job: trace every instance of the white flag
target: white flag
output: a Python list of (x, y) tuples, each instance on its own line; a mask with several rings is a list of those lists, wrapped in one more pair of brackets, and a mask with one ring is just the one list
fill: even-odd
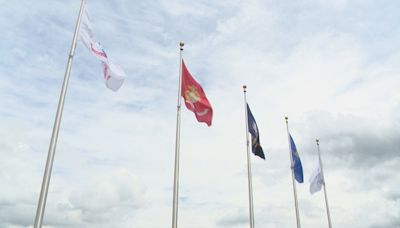
[(105, 79), (106, 86), (110, 89), (114, 91), (117, 91), (122, 85), (126, 77), (125, 73), (121, 67), (117, 65), (110, 61), (109, 62), (108, 64), (103, 62), (104, 79)]
[(95, 41), (94, 37), (94, 33), (92, 32), (92, 28), (88, 13), (85, 6), (84, 12), (82, 18), (80, 32), (80, 39), (83, 43), (94, 56), (102, 62), (104, 74), (105, 83), (108, 88), (116, 92), (122, 85), (126, 77), (126, 75), (122, 68), (113, 63), (107, 55), (100, 43)]
[(324, 182), (324, 180), (320, 165), (318, 162), (318, 165), (312, 174), (309, 180), (310, 184), (310, 193), (312, 194), (318, 191), (320, 191), (322, 186)]

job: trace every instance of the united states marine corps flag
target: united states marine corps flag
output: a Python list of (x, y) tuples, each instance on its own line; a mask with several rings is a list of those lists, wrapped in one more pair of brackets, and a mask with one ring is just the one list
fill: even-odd
[(199, 123), (200, 122), (204, 122), (210, 127), (212, 123), (212, 117), (213, 111), (211, 106), (202, 88), (199, 83), (195, 80), (189, 72), (183, 60), (182, 56), (184, 44), (183, 42), (180, 42), (180, 55), (179, 66), (180, 64), (179, 72), (177, 104), (176, 134), (174, 172), (173, 195), (172, 222), (172, 228), (177, 228), (178, 226), (179, 181), (180, 135), (181, 110), (181, 106), (182, 98), (183, 97), (186, 107), (194, 113)]
[(188, 70), (182, 58), (182, 80), (181, 95), (184, 99), (186, 107), (194, 113), (198, 122), (203, 122), (210, 126), (212, 122), (212, 117), (213, 111), (211, 105), (206, 97), (205, 93), (200, 85), (192, 76)]

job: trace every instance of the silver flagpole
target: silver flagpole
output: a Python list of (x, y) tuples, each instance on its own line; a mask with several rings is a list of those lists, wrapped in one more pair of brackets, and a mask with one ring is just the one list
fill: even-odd
[(291, 146), (289, 130), (288, 123), (288, 117), (285, 117), (286, 123), (287, 137), (288, 135), (289, 150), (291, 167), (292, 179), (293, 188), (295, 205), (296, 216), (297, 228), (301, 228), (300, 221), (299, 213), (297, 196), (296, 185), (294, 175), (294, 167), (292, 155), (292, 150)]
[(173, 203), (172, 224), (172, 228), (177, 228), (178, 214), (178, 201), (179, 179), (179, 163), (180, 141), (180, 132), (181, 110), (181, 89), (182, 67), (182, 55), (184, 44), (184, 42), (180, 42), (180, 65), (179, 72), (178, 93), (177, 110), (176, 131), (175, 157), (174, 178), (173, 199)]
[(329, 228), (333, 228), (332, 227), (331, 221), (329, 208), (327, 195), (326, 188), (325, 178), (323, 170), (322, 159), (321, 159), (319, 143), (319, 139), (316, 139), (316, 142), (318, 150), (319, 163), (321, 168), (321, 172), (323, 177), (323, 182), (324, 192), (326, 208), (327, 213), (328, 221)]
[(249, 199), (249, 206), (250, 224), (250, 228), (254, 228), (254, 214), (253, 197), (252, 182), (251, 165), (250, 150), (249, 145), (250, 147), (249, 134), (248, 118), (247, 103), (246, 92), (247, 86), (243, 84), (244, 100), (245, 114), (246, 132), (246, 136), (247, 156), (247, 161), (248, 175), (248, 179)]
[(81, 3), (79, 14), (76, 24), (72, 43), (69, 55), (63, 83), (58, 105), (50, 143), (46, 164), (45, 170), (42, 183), (40, 195), (35, 218), (34, 224), (34, 228), (41, 228), (42, 226), (47, 197), (50, 180), (57, 142), (60, 125), (64, 104), (71, 69), (73, 58), (75, 52), (77, 40), (77, 35), (79, 31), (81, 19), (83, 13), (84, 5), (84, 0), (82, 0)]

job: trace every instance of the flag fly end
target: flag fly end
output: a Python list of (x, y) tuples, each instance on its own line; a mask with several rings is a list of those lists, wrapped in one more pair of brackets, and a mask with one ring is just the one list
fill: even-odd
[[(123, 69), (112, 62), (112, 61), (108, 56), (100, 43), (95, 40), (94, 34), (92, 30), (92, 27), (87, 8), (85, 8), (83, 14), (82, 23), (81, 21), (82, 28), (79, 32), (79, 36), (81, 41), (96, 58), (101, 61), (103, 67), (103, 71), (106, 87), (113, 91), (117, 91), (122, 85), (126, 76), (126, 75)], [(84, 0), (82, 2), (84, 6)]]

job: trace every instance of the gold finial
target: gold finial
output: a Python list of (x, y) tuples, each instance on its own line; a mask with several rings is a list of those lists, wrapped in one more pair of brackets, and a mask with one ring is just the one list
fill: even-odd
[(243, 85), (243, 89), (245, 93), (246, 92), (247, 86), (245, 85)]
[(181, 52), (182, 51), (184, 46), (184, 42), (182, 41), (180, 41), (179, 45), (180, 47)]

